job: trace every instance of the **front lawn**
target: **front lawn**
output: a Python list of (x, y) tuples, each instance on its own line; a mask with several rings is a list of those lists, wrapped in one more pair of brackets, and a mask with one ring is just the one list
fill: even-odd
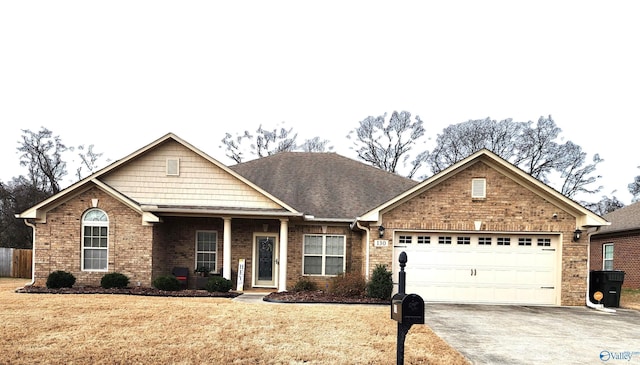
[[(391, 320), (389, 306), (370, 305), (243, 303), (227, 298), (195, 297), (167, 297), (112, 294), (38, 294), (16, 293), (14, 289), (25, 284), (25, 279), (0, 278), (0, 364), (265, 364), (394, 364), (396, 359), (396, 322)], [(439, 338), (426, 325), (416, 325), (410, 330), (405, 343), (405, 364), (468, 364), (464, 357)]]

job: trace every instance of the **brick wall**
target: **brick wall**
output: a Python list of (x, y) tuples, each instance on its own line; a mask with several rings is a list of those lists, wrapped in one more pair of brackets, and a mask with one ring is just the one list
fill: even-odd
[(47, 213), (47, 223), (36, 223), (36, 240), (35, 285), (44, 286), (50, 272), (61, 270), (71, 272), (76, 278), (76, 286), (98, 286), (105, 272), (90, 272), (81, 270), (82, 227), (81, 222), (83, 214), (92, 207), (92, 199), (98, 199), (97, 207), (105, 211), (109, 219), (109, 231), (108, 272), (121, 272), (128, 276), (133, 284), (139, 282), (143, 286), (150, 286), (152, 256), (151, 255), (152, 227), (142, 225), (141, 216), (136, 212), (97, 188), (93, 188), (67, 201)]
[[(571, 242), (572, 234), (576, 227), (575, 217), (561, 210), (555, 205), (513, 181), (484, 163), (478, 162), (421, 194), (383, 214), (382, 223), (386, 229), (385, 238), (390, 240), (394, 230), (432, 230), (455, 231), (475, 231), (474, 221), (482, 221), (481, 231), (502, 232), (553, 232), (562, 233), (562, 278), (561, 305), (584, 305), (586, 293), (587, 267), (587, 254), (588, 246), (584, 237), (577, 243)], [(377, 227), (373, 226), (369, 244), (371, 253), (370, 273), (377, 264), (392, 265), (393, 242), (387, 247), (374, 247), (373, 242), (377, 237)], [(471, 178), (487, 178), (486, 199), (471, 199)], [(555, 212), (557, 217), (553, 218)]]
[[(223, 241), (223, 220), (219, 218), (203, 218), (163, 217), (163, 223), (157, 224), (154, 230), (154, 248), (153, 277), (170, 273), (173, 267), (180, 266), (189, 268), (191, 277), (195, 266), (195, 234), (197, 230), (210, 230), (217, 231), (218, 236), (217, 257), (217, 268), (222, 269), (224, 252)], [(245, 288), (250, 288), (252, 283), (253, 267), (253, 242), (255, 234), (267, 234), (279, 236), (280, 230), (280, 220), (245, 219), (235, 218), (231, 222), (231, 241), (232, 279), (234, 287), (237, 281), (237, 271), (239, 259), (245, 259)], [(288, 254), (287, 287), (292, 288), (302, 275), (302, 247), (304, 234), (322, 234), (323, 230), (321, 225), (300, 224), (289, 220), (288, 229)], [(346, 236), (347, 271), (360, 271), (362, 266), (362, 242), (360, 233), (351, 231), (347, 224), (336, 226), (327, 226), (326, 234), (338, 234)], [(329, 277), (309, 277), (323, 289), (328, 283)]]
[(623, 288), (636, 289), (640, 289), (640, 234), (634, 232), (634, 234), (604, 237), (598, 236), (591, 236), (591, 251), (590, 270), (603, 270), (603, 244), (613, 243), (614, 247), (613, 269), (625, 271), (625, 275), (623, 284)]

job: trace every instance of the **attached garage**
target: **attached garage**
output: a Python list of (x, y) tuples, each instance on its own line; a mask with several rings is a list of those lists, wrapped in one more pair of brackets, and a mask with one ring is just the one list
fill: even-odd
[(419, 294), (427, 302), (480, 303), (526, 305), (585, 305), (587, 299), (588, 259), (588, 236), (575, 233), (599, 226), (608, 225), (607, 221), (488, 150), (481, 150), (420, 183), (414, 187), (359, 217), (353, 226), (362, 228), (368, 231), (364, 265), (369, 275), (377, 265), (384, 265), (392, 270), (397, 285), (399, 267), (398, 258), (401, 252), (407, 252), (406, 278), (406, 292)]
[[(397, 231), (394, 237), (394, 260), (397, 264), (401, 252), (406, 252), (408, 260), (405, 270), (407, 274), (406, 288), (408, 293), (416, 293), (429, 302), (555, 305), (559, 296), (560, 278), (558, 269), (561, 263), (559, 252), (560, 237), (556, 234), (547, 234), (525, 235), (492, 233), (418, 232), (407, 232)], [(394, 282), (397, 282), (398, 265), (394, 265)]]

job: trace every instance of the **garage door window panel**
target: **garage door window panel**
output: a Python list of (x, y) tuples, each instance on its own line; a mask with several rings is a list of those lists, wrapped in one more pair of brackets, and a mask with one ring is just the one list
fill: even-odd
[(537, 241), (537, 245), (541, 247), (550, 247), (551, 245), (551, 239), (549, 238), (539, 238)]
[(417, 243), (420, 244), (430, 244), (430, 236), (418, 236), (417, 239)]
[(490, 246), (492, 243), (492, 238), (490, 237), (479, 237), (478, 240), (478, 245), (486, 246)]
[(450, 236), (439, 236), (438, 239), (438, 243), (442, 245), (450, 245), (452, 242), (452, 237)]
[(510, 238), (506, 237), (498, 237), (497, 240), (497, 245), (500, 246), (510, 246)]
[(521, 246), (531, 246), (532, 244), (532, 239), (530, 238), (519, 238), (518, 241), (518, 245)]
[(460, 245), (470, 245), (471, 239), (471, 238), (467, 236), (462, 236), (464, 237), (457, 237), (457, 244)]

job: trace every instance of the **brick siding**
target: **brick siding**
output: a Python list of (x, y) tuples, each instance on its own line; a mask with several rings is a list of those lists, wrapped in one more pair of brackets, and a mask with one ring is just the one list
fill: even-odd
[(621, 270), (625, 272), (624, 281), (622, 287), (630, 289), (640, 289), (640, 233), (632, 233), (627, 235), (607, 236), (602, 237), (598, 235), (591, 237), (590, 270), (603, 270), (603, 244), (613, 243), (614, 247), (613, 270)]
[[(575, 218), (555, 205), (510, 179), (484, 163), (479, 162), (414, 197), (410, 200), (382, 214), (382, 223), (386, 230), (385, 239), (391, 239), (395, 230), (475, 231), (474, 221), (482, 221), (481, 231), (500, 232), (555, 232), (561, 234), (562, 260), (561, 305), (584, 305), (586, 294), (587, 266), (587, 252), (588, 246), (584, 237), (577, 243), (571, 241), (576, 222)], [(372, 234), (369, 242), (371, 254), (370, 273), (377, 264), (392, 266), (393, 241), (388, 247), (374, 247), (373, 241), (377, 238), (377, 227), (372, 227)], [(486, 178), (486, 189), (487, 195), (485, 199), (471, 199), (471, 178)], [(557, 217), (553, 218), (555, 212)]]
[(108, 246), (108, 271), (123, 273), (129, 277), (132, 284), (140, 282), (140, 286), (150, 286), (151, 264), (152, 227), (141, 225), (141, 215), (97, 188), (93, 188), (61, 204), (47, 213), (47, 223), (36, 223), (35, 262), (35, 285), (44, 286), (50, 273), (59, 270), (67, 271), (76, 276), (76, 286), (98, 286), (105, 272), (81, 271), (82, 243), (82, 216), (87, 210), (92, 208), (92, 199), (98, 199), (98, 207), (107, 213), (109, 219)]

